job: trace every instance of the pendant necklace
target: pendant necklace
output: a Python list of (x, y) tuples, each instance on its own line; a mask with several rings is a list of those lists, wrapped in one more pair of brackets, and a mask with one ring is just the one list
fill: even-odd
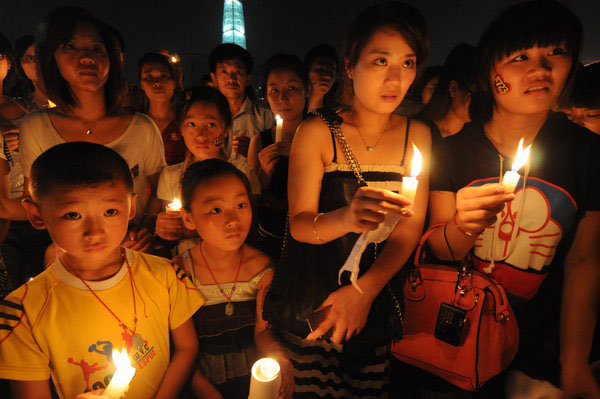
[(379, 137), (376, 142), (373, 146), (369, 146), (366, 142), (359, 128), (353, 113), (351, 111), (352, 120), (357, 130), (362, 141), (366, 148), (366, 150), (370, 152), (374, 150), (381, 140), (385, 133), (386, 132), (389, 121), (385, 124), (382, 131), (379, 136)]
[(110, 308), (97, 294), (87, 283), (84, 279), (82, 279), (74, 269), (63, 259), (64, 263), (73, 274), (80, 279), (85, 286), (119, 323), (120, 327), (123, 328), (125, 334), (131, 335), (131, 341), (133, 349), (140, 350), (144, 345), (144, 340), (139, 333), (136, 332), (138, 320), (137, 316), (136, 299), (134, 289), (134, 283), (130, 265), (124, 251), (121, 252), (121, 257), (125, 262), (127, 266), (131, 285), (134, 313), (134, 328), (132, 329), (127, 326)]
[(200, 245), (200, 253), (205, 264), (211, 276), (218, 288), (220, 292), (225, 298), (227, 301), (225, 308), (225, 315), (230, 316), (234, 314), (234, 307), (231, 301), (237, 284), (240, 271), (243, 259), (243, 245), (241, 250), (240, 259), (234, 283), (228, 296), (225, 291), (217, 281), (205, 257), (202, 249), (202, 245)]
[(94, 130), (96, 124), (100, 121), (99, 120), (103, 118), (104, 116), (102, 117), (97, 119), (93, 121), (91, 122), (93, 122), (91, 126), (87, 124), (90, 122), (91, 121), (87, 121), (88, 123), (84, 122), (84, 119), (79, 117), (78, 116), (78, 120), (85, 129), (85, 135), (89, 136), (93, 134), (93, 128)]

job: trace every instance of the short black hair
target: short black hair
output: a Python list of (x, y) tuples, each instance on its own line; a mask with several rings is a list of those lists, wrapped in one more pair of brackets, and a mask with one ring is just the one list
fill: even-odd
[(229, 60), (237, 60), (241, 61), (245, 68), (248, 75), (252, 75), (254, 63), (252, 55), (245, 49), (237, 44), (229, 43), (223, 43), (212, 50), (208, 59), (211, 74), (216, 72), (217, 64)]
[(575, 107), (579, 108), (596, 109), (600, 108), (600, 62), (595, 62), (579, 68), (575, 76), (573, 85), (569, 94), (562, 99), (559, 104), (561, 108), (570, 108)]
[(8, 72), (7, 76), (5, 78), (5, 84), (10, 81), (14, 74), (15, 66), (14, 51), (11, 43), (5, 35), (0, 31), (0, 54), (4, 55), (11, 64), (11, 68)]
[(218, 111), (227, 128), (231, 126), (232, 120), (232, 116), (228, 101), (222, 93), (218, 89), (208, 86), (202, 85), (204, 86), (195, 86), (186, 90), (176, 112), (178, 123), (181, 124), (192, 104), (196, 102), (201, 102), (214, 105)]
[(424, 113), (429, 121), (434, 121), (445, 117), (451, 108), (452, 100), (449, 90), (450, 84), (454, 80), (461, 91), (465, 92), (470, 92), (473, 88), (475, 81), (474, 72), (477, 59), (477, 51), (475, 47), (465, 43), (461, 43), (454, 47), (450, 52), (444, 64), (440, 74), (439, 79), (430, 101), (424, 108)]
[(14, 40), (14, 56), (15, 62), (12, 67), (16, 72), (17, 78), (15, 83), (12, 88), (6, 87), (6, 91), (10, 91), (10, 97), (21, 97), (28, 101), (30, 101), (35, 90), (34, 84), (26, 75), (21, 64), (21, 58), (30, 46), (34, 45), (35, 39), (34, 35), (23, 35)]
[(339, 69), (339, 58), (337, 53), (334, 47), (327, 43), (322, 43), (310, 49), (307, 53), (304, 58), (304, 62), (307, 68), (310, 69), (315, 61), (319, 58), (326, 58), (330, 59), (334, 61), (337, 69)]
[(310, 83), (308, 75), (308, 71), (306, 66), (298, 56), (287, 54), (278, 53), (268, 58), (265, 64), (265, 83), (266, 85), (270, 73), (275, 70), (288, 70), (298, 75), (306, 89), (310, 88)]
[(114, 34), (114, 28), (101, 21), (88, 11), (80, 7), (72, 6), (63, 6), (55, 9), (46, 15), (37, 26), (36, 37), (36, 55), (38, 66), (38, 78), (46, 94), (54, 103), (66, 108), (72, 108), (78, 105), (78, 100), (74, 95), (65, 79), (61, 75), (54, 57), (55, 51), (62, 45), (67, 43), (71, 38), (78, 24), (85, 23), (92, 25), (101, 36), (109, 58), (109, 72), (107, 81), (104, 86), (105, 98), (105, 106), (107, 114), (111, 114), (119, 109), (124, 87), (124, 82), (122, 74), (122, 68)]
[(202, 183), (214, 178), (230, 175), (234, 176), (241, 180), (247, 191), (249, 198), (252, 194), (252, 190), (248, 179), (245, 174), (232, 164), (224, 160), (216, 159), (209, 159), (191, 164), (186, 170), (182, 179), (182, 205), (189, 213), (196, 188)]
[[(360, 55), (375, 33), (381, 30), (389, 28), (401, 34), (417, 58), (417, 69), (419, 73), (424, 66), (429, 49), (429, 41), (426, 23), (421, 13), (413, 6), (397, 1), (388, 1), (370, 7), (361, 12), (355, 19), (350, 29), (346, 42), (346, 48), (344, 58), (344, 70), (354, 67), (358, 61)], [(345, 71), (341, 76), (344, 87), (343, 92), (343, 99), (346, 103), (353, 95), (352, 84)]]
[(93, 187), (104, 183), (122, 181), (129, 191), (133, 192), (133, 178), (128, 164), (117, 152), (103, 145), (86, 142), (69, 142), (54, 146), (42, 153), (33, 163), (31, 169), (31, 191), (34, 201), (38, 201), (52, 194), (55, 189), (62, 188)]
[(474, 115), (475, 119), (481, 122), (486, 122), (491, 119), (494, 106), (490, 73), (497, 62), (518, 51), (538, 46), (543, 47), (554, 45), (563, 46), (572, 56), (572, 66), (563, 93), (569, 88), (578, 64), (582, 41), (583, 32), (580, 20), (568, 7), (555, 0), (533, 0), (520, 3), (509, 7), (493, 20), (481, 37), (478, 44), (479, 62), (477, 73), (477, 90), (472, 102), (476, 111)]

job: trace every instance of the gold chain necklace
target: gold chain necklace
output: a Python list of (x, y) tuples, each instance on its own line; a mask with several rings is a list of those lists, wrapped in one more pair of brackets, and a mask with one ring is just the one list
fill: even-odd
[[(225, 294), (225, 291), (217, 281), (206, 259), (202, 249), (202, 243), (200, 246), (200, 253), (205, 264), (213, 280), (217, 286), (221, 294), (224, 296), (227, 301), (225, 308), (225, 313), (228, 317), (234, 314), (234, 307), (231, 301), (234, 294), (242, 264), (243, 258), (243, 245), (241, 249), (239, 265), (238, 266), (234, 283), (230, 291), (229, 295)], [(193, 266), (193, 256), (189, 256), (192, 260), (192, 268)]]

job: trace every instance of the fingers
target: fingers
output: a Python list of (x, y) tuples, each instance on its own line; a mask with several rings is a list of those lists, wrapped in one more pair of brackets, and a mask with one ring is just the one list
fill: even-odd
[(308, 340), (315, 340), (319, 338), (327, 333), (334, 327), (335, 323), (335, 319), (330, 312), (320, 325), (314, 330), (305, 338)]
[(411, 201), (406, 198), (405, 197), (390, 190), (364, 186), (359, 188), (354, 196), (357, 198), (378, 203), (383, 207), (382, 210), (401, 213), (401, 210), (411, 205)]

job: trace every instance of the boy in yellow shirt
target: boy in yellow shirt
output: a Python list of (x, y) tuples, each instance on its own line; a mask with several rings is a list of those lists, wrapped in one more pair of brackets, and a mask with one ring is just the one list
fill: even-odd
[[(59, 397), (71, 399), (81, 393), (106, 388), (115, 370), (112, 360), (112, 350), (125, 348), (136, 372), (130, 384), (126, 399), (175, 398), (193, 366), (198, 347), (194, 325), (190, 318), (205, 300), (182, 271), (164, 259), (122, 248), (121, 244), (126, 234), (129, 220), (135, 215), (135, 195), (132, 191), (133, 183), (128, 165), (116, 152), (104, 146), (85, 142), (70, 142), (53, 147), (38, 157), (31, 167), (32, 199), (23, 204), (34, 227), (41, 229), (46, 228), (59, 250), (57, 258), (44, 272), (7, 296), (0, 304), (0, 378), (10, 380), (14, 399), (26, 398), (51, 399), (50, 377)], [(169, 331), (172, 335), (174, 348), (170, 355)]]

